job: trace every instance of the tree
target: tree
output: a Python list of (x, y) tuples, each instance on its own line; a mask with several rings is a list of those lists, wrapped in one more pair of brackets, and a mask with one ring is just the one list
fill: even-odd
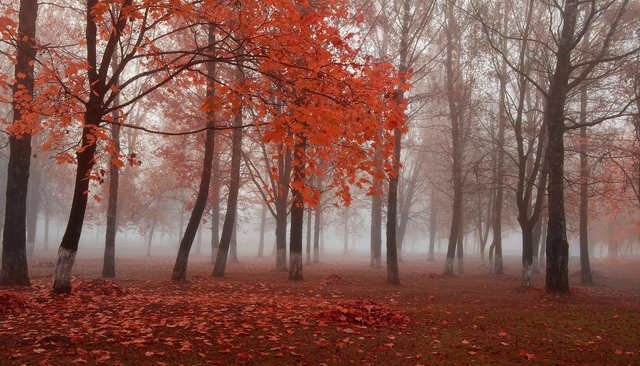
[(26, 228), (27, 198), (31, 151), (31, 135), (38, 118), (38, 113), (32, 104), (34, 89), (34, 68), (37, 49), (36, 40), (36, 23), (38, 8), (37, 0), (20, 0), (20, 7), (16, 48), (15, 81), (13, 85), (13, 122), (9, 139), (10, 152), (8, 169), (5, 214), (3, 231), (2, 266), (0, 273), (0, 284), (7, 285), (30, 285), (28, 272), (26, 246)]

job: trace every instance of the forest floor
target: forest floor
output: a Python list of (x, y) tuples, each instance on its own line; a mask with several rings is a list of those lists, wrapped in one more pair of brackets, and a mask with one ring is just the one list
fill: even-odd
[(518, 260), (506, 261), (506, 275), (492, 275), (478, 262), (467, 262), (464, 275), (441, 277), (442, 263), (416, 259), (401, 263), (401, 286), (386, 284), (384, 270), (371, 269), (365, 259), (349, 263), (335, 257), (304, 268), (304, 282), (289, 282), (286, 273), (272, 271), (273, 258), (243, 260), (237, 264), (229, 264), (226, 278), (210, 278), (211, 265), (204, 259), (191, 260), (187, 283), (170, 283), (171, 259), (118, 259), (118, 277), (112, 281), (98, 280), (101, 260), (79, 259), (76, 265), (72, 295), (54, 297), (49, 291), (52, 263), (34, 261), (31, 268), (32, 286), (26, 289), (0, 288), (0, 365), (396, 365), (515, 365), (640, 365), (640, 259), (593, 262), (595, 286), (580, 286), (578, 273), (572, 273), (572, 295), (552, 296), (545, 293), (543, 274), (536, 275), (535, 288), (526, 290), (520, 287)]

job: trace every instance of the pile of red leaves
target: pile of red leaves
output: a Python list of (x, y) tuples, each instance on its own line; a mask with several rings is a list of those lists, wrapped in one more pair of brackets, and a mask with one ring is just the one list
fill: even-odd
[(328, 310), (322, 311), (316, 314), (317, 319), (352, 324), (363, 326), (372, 327), (406, 326), (410, 320), (406, 315), (395, 311), (369, 300), (363, 301), (357, 301), (341, 302), (334, 306)]
[(20, 294), (14, 291), (8, 291), (0, 293), (0, 314), (9, 314), (18, 313), (26, 307), (26, 303), (23, 298)]

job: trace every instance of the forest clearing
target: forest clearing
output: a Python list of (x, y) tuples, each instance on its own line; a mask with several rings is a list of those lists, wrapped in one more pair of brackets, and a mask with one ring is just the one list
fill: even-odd
[(34, 282), (30, 289), (0, 290), (0, 357), (2, 365), (409, 365), (634, 365), (640, 363), (640, 262), (636, 260), (594, 261), (595, 286), (574, 286), (570, 296), (547, 295), (542, 287), (543, 280), (538, 274), (533, 289), (520, 288), (517, 258), (506, 259), (504, 275), (489, 275), (478, 261), (470, 262), (464, 275), (449, 277), (441, 276), (442, 263), (416, 259), (403, 262), (403, 284), (399, 287), (386, 284), (384, 271), (369, 268), (366, 258), (346, 262), (338, 258), (328, 258), (327, 262), (307, 267), (304, 282), (288, 282), (284, 273), (272, 271), (271, 261), (255, 258), (230, 265), (228, 276), (223, 279), (210, 277), (210, 264), (204, 260), (192, 262), (189, 282), (176, 284), (168, 280), (171, 267), (170, 259), (122, 259), (121, 277), (113, 282), (99, 279), (99, 259), (78, 259), (78, 277), (73, 280), (74, 292), (67, 297), (51, 295), (48, 287), (51, 280), (50, 272), (41, 266), (33, 269)]

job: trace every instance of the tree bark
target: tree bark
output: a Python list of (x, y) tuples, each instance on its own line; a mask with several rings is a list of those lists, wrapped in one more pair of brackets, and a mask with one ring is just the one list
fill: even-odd
[(278, 163), (278, 191), (275, 204), (276, 208), (276, 271), (287, 271), (286, 258), (287, 260), (286, 251), (287, 215), (290, 176), (291, 172), (291, 156), (288, 151), (284, 151), (283, 156)]
[[(581, 282), (584, 284), (591, 284), (593, 281), (590, 265), (589, 252), (588, 227), (589, 219), (588, 215), (589, 207), (589, 185), (590, 173), (588, 165), (588, 160), (587, 127), (582, 126), (580, 130), (580, 205), (579, 230)], [(581, 123), (586, 123), (587, 107), (587, 95), (586, 88), (583, 87), (580, 94), (580, 119)], [(588, 37), (588, 33), (585, 37)]]
[(321, 224), (322, 210), (321, 199), (319, 199), (316, 207), (315, 208), (314, 222), (313, 255), (313, 263), (319, 263), (320, 249), (320, 238)]
[(380, 268), (381, 266), (382, 233), (382, 206), (383, 202), (381, 181), (376, 178), (375, 186), (375, 192), (372, 197), (371, 220), (371, 266), (375, 268)]
[[(242, 105), (240, 105), (235, 112), (233, 120), (232, 143), (232, 150), (229, 189), (225, 216), (223, 224), (220, 242), (212, 275), (216, 277), (221, 277), (225, 274), (228, 255), (234, 229), (236, 225), (237, 206), (240, 183), (240, 173), (242, 153), (242, 130), (241, 128), (243, 119), (242, 112)], [(242, 85), (244, 77), (241, 69), (237, 69), (237, 77)], [(236, 254), (235, 259), (237, 262), (237, 253), (233, 252)]]
[[(21, 136), (9, 135), (9, 161), (7, 173), (7, 183), (2, 245), (2, 267), (0, 271), (0, 285), (22, 285), (26, 286), (30, 285), (26, 252), (26, 221), (27, 197), (31, 150), (31, 134), (25, 134)], [(36, 25), (38, 5), (36, 0), (22, 0), (20, 4), (15, 73), (15, 82), (13, 88), (13, 121), (23, 121), (28, 124), (29, 111), (28, 104), (33, 99), (34, 81), (34, 62), (36, 54)]]
[(28, 184), (28, 193), (27, 197), (28, 201), (27, 216), (27, 234), (26, 238), (27, 246), (27, 255), (28, 257), (33, 255), (35, 250), (35, 242), (36, 240), (38, 215), (40, 208), (42, 183), (41, 180), (41, 170), (37, 159), (32, 159), (30, 163), (30, 174)]
[(435, 244), (437, 232), (437, 223), (438, 217), (436, 189), (432, 187), (431, 192), (430, 216), (429, 219), (429, 236), (428, 259), (430, 261), (435, 261)]
[(265, 234), (266, 218), (266, 209), (263, 203), (261, 210), (260, 228), (259, 239), (258, 258), (262, 258), (264, 254), (264, 238)]
[[(111, 130), (112, 142), (114, 146), (114, 156), (111, 157), (109, 172), (109, 177), (107, 219), (105, 239), (105, 245), (102, 274), (103, 278), (111, 278), (115, 277), (115, 243), (117, 232), (117, 213), (118, 201), (119, 179), (119, 167), (112, 160), (119, 159), (120, 151), (120, 116), (116, 110), (113, 114), (114, 123), (111, 126)], [(115, 53), (111, 64), (115, 70), (117, 66), (117, 57)], [(115, 105), (119, 105), (119, 97), (114, 100)], [(118, 87), (117, 81), (115, 86)]]
[(312, 224), (312, 212), (311, 208), (307, 208), (307, 213), (306, 234), (306, 263), (307, 265), (311, 264), (311, 246)]
[(550, 89), (547, 95), (544, 116), (545, 125), (548, 126), (548, 141), (546, 157), (549, 171), (548, 196), (548, 223), (546, 247), (546, 290), (551, 293), (569, 293), (568, 266), (568, 243), (566, 235), (566, 222), (564, 206), (564, 188), (563, 184), (564, 172), (564, 112), (569, 80), (571, 51), (573, 47), (578, 5), (578, 0), (567, 0), (564, 6), (562, 31), (558, 46), (556, 67), (551, 82)]
[[(400, 165), (401, 143), (401, 132), (399, 128), (394, 129), (394, 146), (393, 165), (395, 170), (390, 178), (389, 183), (387, 218), (386, 228), (387, 264), (387, 282), (393, 284), (400, 284), (399, 276), (396, 229), (397, 227), (397, 205), (398, 183)], [(398, 90), (397, 94), (402, 94)]]
[[(213, 158), (215, 146), (215, 114), (209, 113), (205, 141), (202, 172), (196, 200), (180, 243), (172, 275), (172, 281), (185, 282), (189, 254), (204, 211), (206, 206), (210, 187), (213, 164)], [(207, 99), (215, 97), (215, 84), (213, 80), (216, 73), (215, 66), (215, 62), (207, 62), (206, 66), (208, 78), (207, 93)], [(209, 45), (215, 44), (213, 28), (213, 25), (209, 25)]]
[(449, 1), (445, 6), (446, 30), (446, 49), (445, 72), (448, 105), (451, 124), (452, 150), (452, 171), (453, 197), (452, 218), (444, 272), (445, 275), (453, 275), (453, 264), (456, 248), (462, 237), (463, 201), (463, 150), (462, 101), (459, 94), (461, 86), (457, 80), (460, 77), (459, 72), (459, 61), (455, 56), (456, 52), (459, 48), (457, 42), (460, 41), (453, 37), (459, 37), (458, 28), (454, 14), (455, 3)]
[(306, 137), (301, 136), (295, 145), (294, 150), (293, 170), (291, 219), (290, 238), (290, 252), (289, 275), (289, 280), (298, 281), (303, 280), (302, 271), (302, 267), (303, 263), (302, 258), (303, 225), (304, 221), (304, 197), (302, 191), (306, 184), (305, 177), (305, 172), (306, 158), (305, 154), (306, 146)]

